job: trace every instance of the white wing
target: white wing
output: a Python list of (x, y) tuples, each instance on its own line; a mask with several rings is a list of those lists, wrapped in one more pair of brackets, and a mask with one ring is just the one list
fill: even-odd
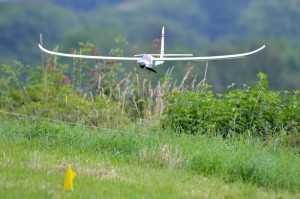
[(264, 49), (265, 47), (265, 45), (264, 45), (258, 49), (255, 50), (250, 52), (238, 54), (228, 55), (213, 56), (195, 57), (184, 57), (166, 58), (154, 58), (153, 61), (181, 61), (179, 60), (188, 61), (205, 61), (218, 60), (231, 59), (240, 58), (254, 54)]
[[(264, 45), (258, 49), (255, 50), (250, 52), (238, 54), (228, 55), (199, 57), (168, 57), (158, 58), (154, 58), (153, 61), (205, 61), (218, 60), (231, 59), (240, 58), (257, 53), (265, 48), (265, 45)], [(137, 57), (119, 57), (103, 56), (99, 56), (83, 55), (73, 54), (61, 53), (48, 50), (44, 48), (43, 48), (41, 44), (38, 44), (39, 48), (43, 51), (49, 54), (60, 56), (76, 58), (91, 59), (113, 60), (130, 60), (137, 61), (141, 58)]]
[(76, 58), (90, 59), (94, 59), (111, 60), (132, 60), (136, 61), (140, 59), (141, 58), (135, 57), (118, 57), (102, 56), (97, 56), (83, 55), (73, 54), (61, 53), (48, 50), (44, 48), (43, 48), (41, 44), (38, 44), (39, 48), (43, 51), (49, 54), (60, 56)]

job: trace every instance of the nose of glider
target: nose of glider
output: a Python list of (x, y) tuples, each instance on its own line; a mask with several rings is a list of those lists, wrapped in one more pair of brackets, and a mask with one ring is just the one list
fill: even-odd
[(144, 68), (146, 65), (146, 63), (142, 61), (141, 61), (139, 62), (138, 63), (140, 68)]

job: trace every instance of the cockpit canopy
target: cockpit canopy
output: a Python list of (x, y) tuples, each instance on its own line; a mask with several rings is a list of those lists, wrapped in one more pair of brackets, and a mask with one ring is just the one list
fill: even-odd
[(152, 56), (150, 55), (143, 55), (142, 59), (144, 60), (148, 60), (146, 61), (152, 62)]

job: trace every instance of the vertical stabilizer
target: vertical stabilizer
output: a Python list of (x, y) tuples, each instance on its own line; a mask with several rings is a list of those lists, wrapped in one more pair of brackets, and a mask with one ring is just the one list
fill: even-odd
[(161, 43), (161, 47), (160, 58), (163, 58), (164, 54), (164, 26), (162, 29)]
[[(164, 56), (164, 26), (162, 29), (161, 41), (161, 45), (160, 58), (163, 58)], [(154, 66), (156, 66), (160, 65), (164, 63), (164, 61), (155, 61)]]

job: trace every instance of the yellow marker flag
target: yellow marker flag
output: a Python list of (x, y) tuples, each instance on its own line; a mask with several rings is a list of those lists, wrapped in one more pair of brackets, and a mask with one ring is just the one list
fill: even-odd
[(73, 190), (73, 179), (75, 178), (76, 174), (72, 169), (70, 165), (68, 165), (67, 169), (66, 176), (64, 184), (64, 189), (65, 191), (72, 190)]

